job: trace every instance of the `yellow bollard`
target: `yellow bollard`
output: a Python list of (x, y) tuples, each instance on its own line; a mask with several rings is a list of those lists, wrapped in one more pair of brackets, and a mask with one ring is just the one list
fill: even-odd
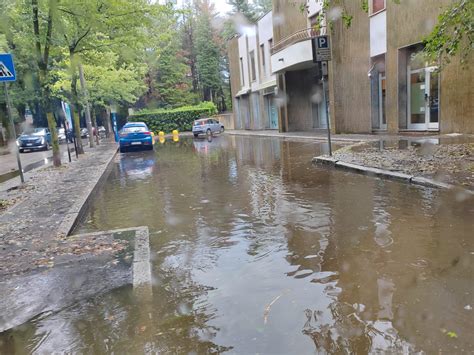
[(164, 144), (166, 140), (164, 136), (159, 136), (159, 140), (160, 144)]
[(160, 131), (159, 134), (160, 137), (164, 137), (165, 133), (162, 131)]
[(178, 135), (179, 133), (179, 131), (177, 130), (173, 130), (172, 133), (174, 135)]
[(179, 142), (179, 135), (173, 135), (172, 138), (173, 142)]

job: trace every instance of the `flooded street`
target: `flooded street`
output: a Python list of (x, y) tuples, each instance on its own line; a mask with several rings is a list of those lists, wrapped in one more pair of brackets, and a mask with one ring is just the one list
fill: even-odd
[(223, 135), (212, 140), (183, 138), (178, 142), (169, 141), (155, 147), (155, 152), (133, 152), (118, 155), (112, 172), (76, 233), (142, 226), (149, 226), (152, 260), (153, 296), (136, 294), (131, 286), (82, 302), (55, 314), (46, 314), (12, 331), (3, 340), (7, 349), (23, 352), (51, 353), (58, 350), (82, 353), (189, 353), (286, 354), (394, 352), (458, 353), (474, 351), (472, 332), (474, 326), (474, 199), (459, 193), (412, 186), (312, 165), (311, 158), (322, 153), (323, 145), (305, 141), (297, 142), (274, 138), (255, 138)]

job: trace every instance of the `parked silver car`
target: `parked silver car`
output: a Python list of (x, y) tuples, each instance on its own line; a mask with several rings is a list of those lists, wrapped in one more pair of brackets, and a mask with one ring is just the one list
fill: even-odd
[(201, 119), (194, 121), (192, 131), (194, 135), (194, 137), (198, 137), (199, 134), (205, 134), (210, 135), (216, 133), (220, 133), (224, 132), (224, 127), (220, 122), (215, 119), (209, 118), (203, 118), (205, 119)]

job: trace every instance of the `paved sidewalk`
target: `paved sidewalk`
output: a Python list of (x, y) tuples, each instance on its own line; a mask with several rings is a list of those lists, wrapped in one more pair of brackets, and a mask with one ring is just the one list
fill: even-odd
[[(0, 185), (0, 196), (2, 204), (15, 204), (12, 206), (0, 206), (0, 272), (0, 281), (6, 275), (20, 272), (50, 265), (58, 255), (65, 252), (66, 248), (60, 244), (72, 226), (82, 207), (99, 180), (103, 175), (110, 161), (115, 155), (117, 148), (116, 143), (103, 143), (96, 148), (90, 150), (78, 160), (58, 168), (48, 167), (36, 170), (28, 174), (26, 183), (18, 189), (14, 186), (19, 184), (9, 181)], [(76, 254), (80, 254), (80, 249), (86, 246), (80, 245)], [(89, 252), (95, 250), (93, 245), (89, 248)], [(7, 186), (14, 189), (8, 192)]]
[(364, 142), (344, 147), (334, 152), (332, 160), (338, 161), (340, 165), (356, 165), (371, 171), (371, 169), (380, 169), (388, 172), (388, 175), (400, 174), (411, 177), (411, 181), (418, 181), (424, 185), (428, 179), (433, 183), (428, 185), (445, 186), (455, 186), (474, 191), (474, 135), (444, 135), (436, 138), (414, 138), (400, 137), (389, 140), (380, 140), (376, 142)]

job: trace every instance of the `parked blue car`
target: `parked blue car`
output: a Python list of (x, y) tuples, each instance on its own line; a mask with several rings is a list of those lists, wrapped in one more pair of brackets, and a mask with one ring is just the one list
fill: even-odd
[(26, 150), (48, 150), (51, 145), (51, 134), (48, 128), (35, 128), (24, 131), (17, 139), (17, 144), (19, 148), (19, 152), (22, 153)]
[(141, 122), (126, 123), (119, 132), (119, 140), (120, 152), (124, 152), (131, 148), (140, 148), (148, 150), (153, 150), (153, 135), (145, 123)]

